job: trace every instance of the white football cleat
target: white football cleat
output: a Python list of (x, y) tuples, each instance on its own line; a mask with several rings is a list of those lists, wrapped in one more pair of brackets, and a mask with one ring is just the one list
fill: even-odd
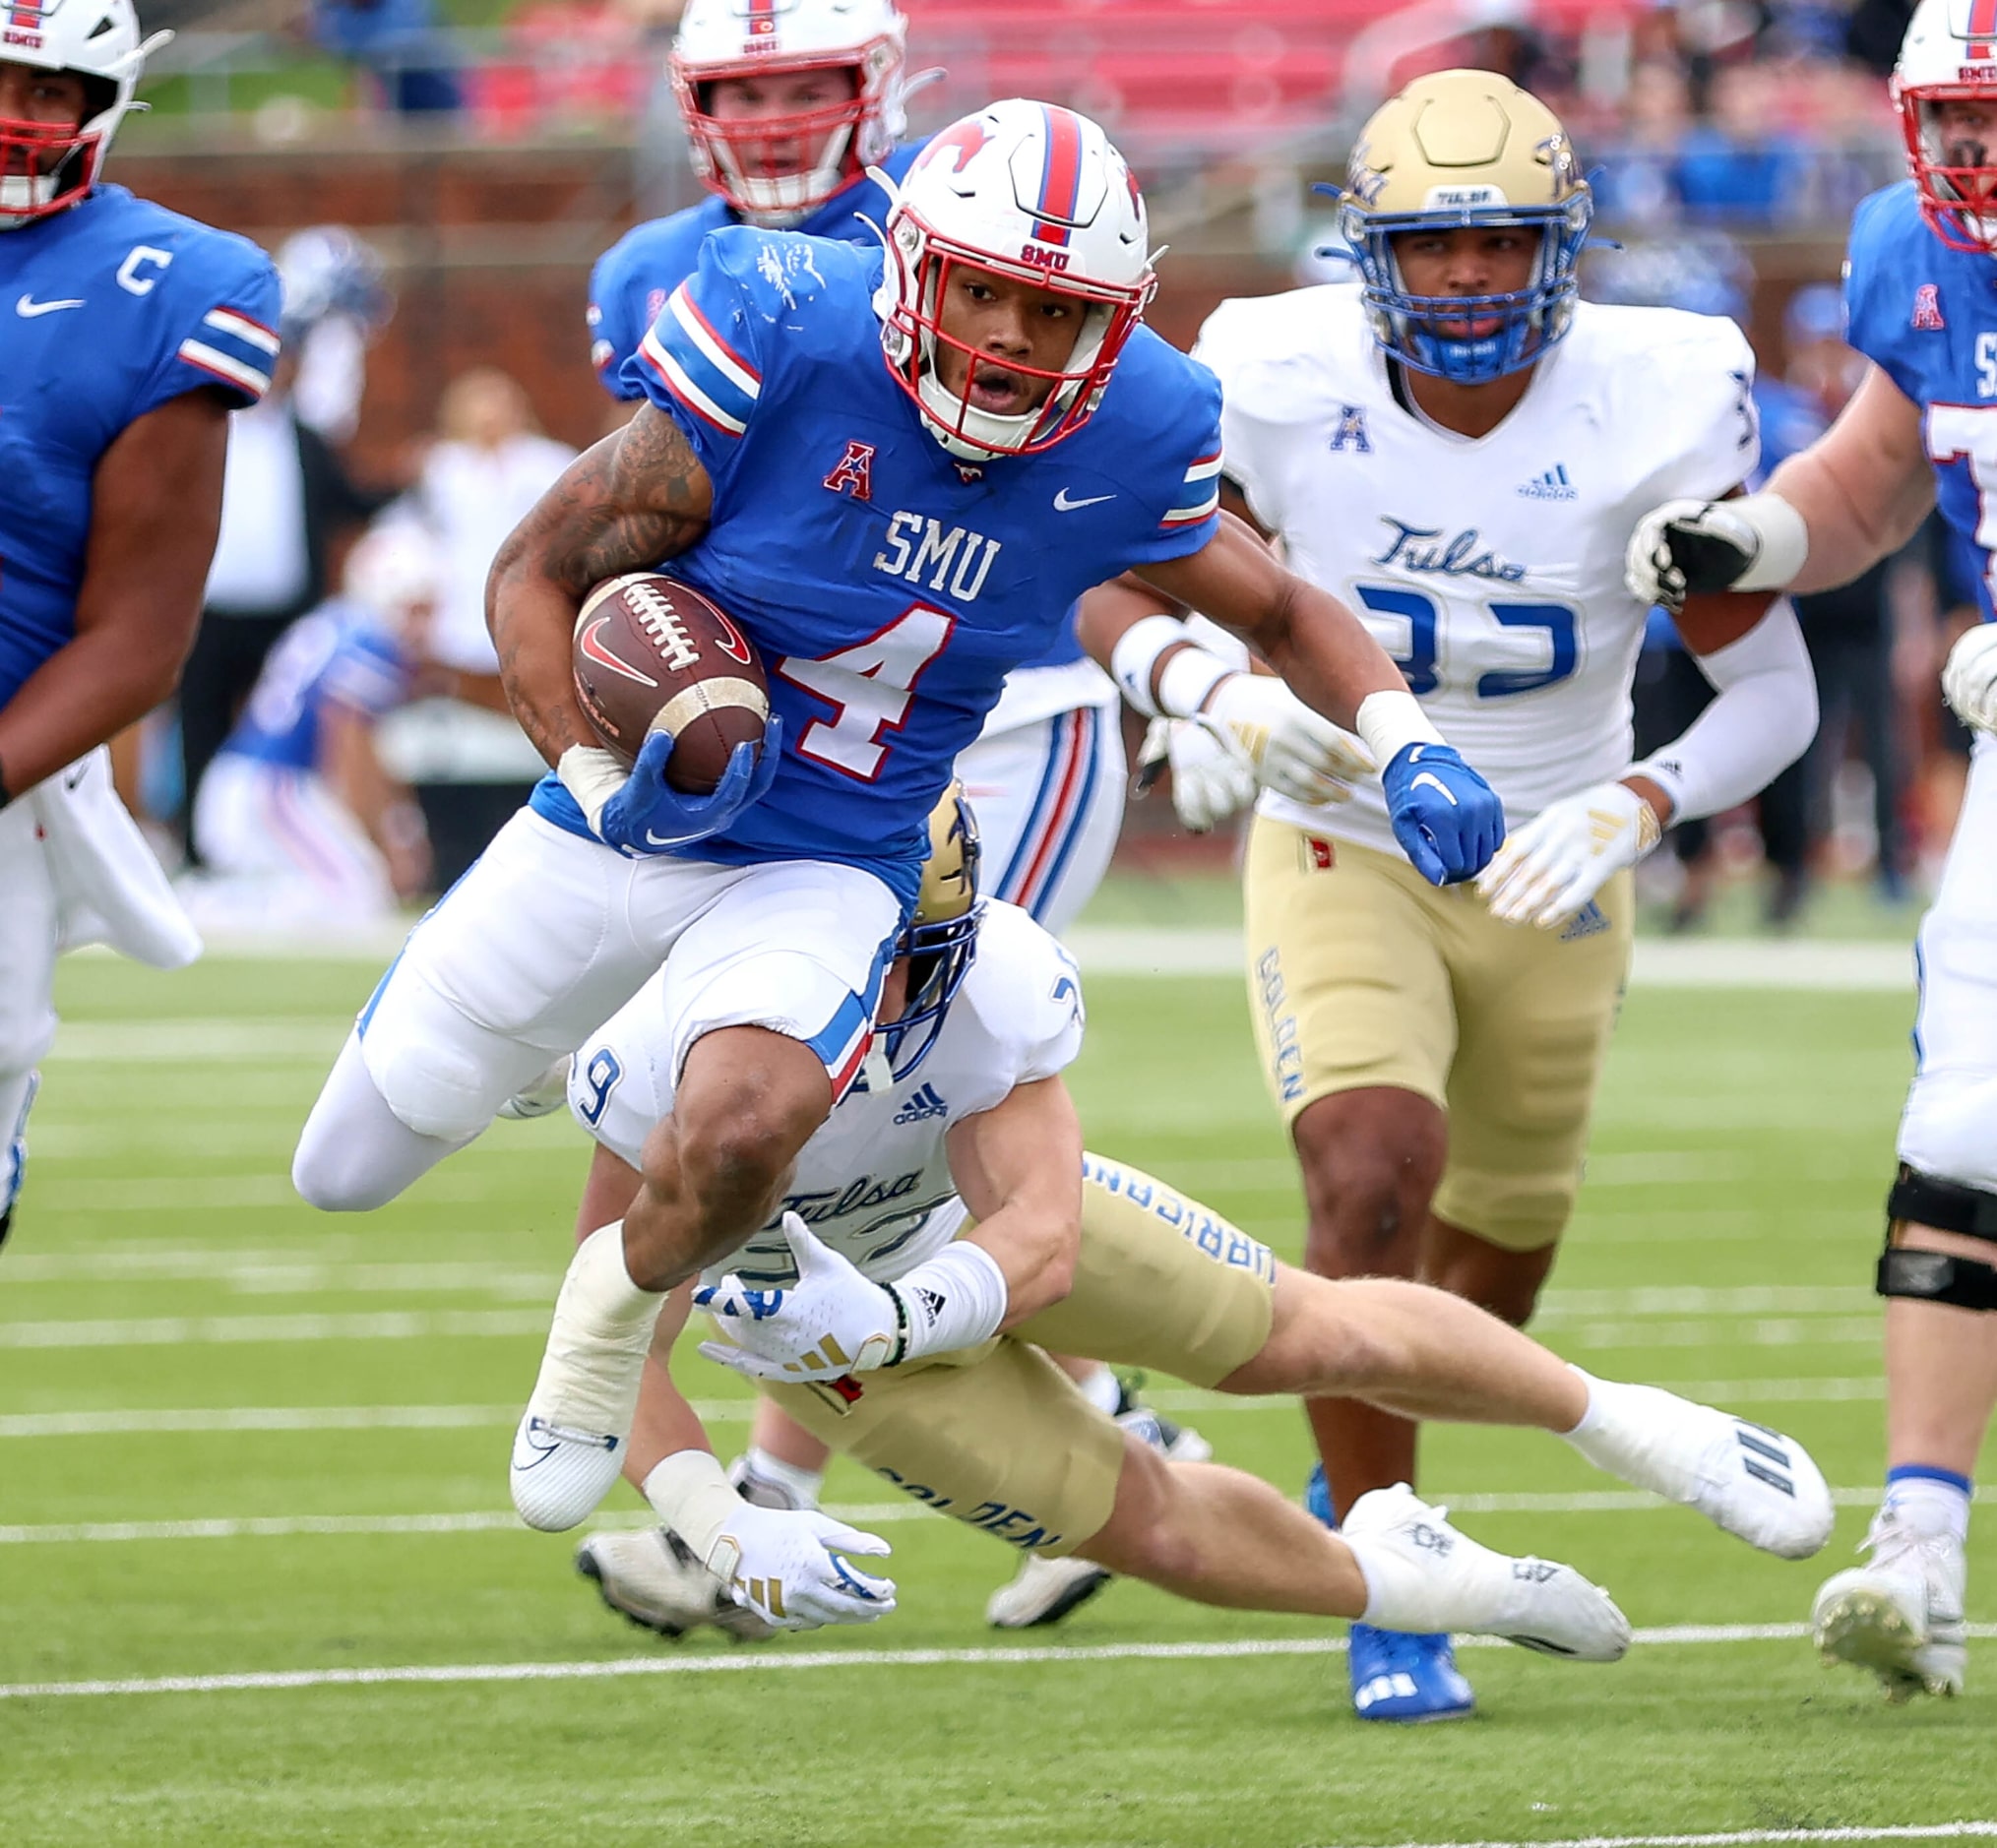
[(517, 1429), (512, 1451), (510, 1482), (514, 1507), (528, 1525), (542, 1531), (561, 1531), (574, 1527), (593, 1513), (619, 1478), (629, 1435), (616, 1436), (557, 1424), (534, 1414), (531, 1405)]
[(1870, 1670), (1879, 1677), (1889, 1701), (1897, 1705), (1923, 1692), (1943, 1697), (1961, 1694), (1965, 1683), (1967, 1632), (1964, 1615), (1966, 1564), (1963, 1544), (1950, 1535), (1920, 1535), (1882, 1509), (1860, 1546), (1873, 1554), (1869, 1565), (1837, 1572), (1820, 1587), (1812, 1610), (1812, 1632), (1825, 1665), (1843, 1663)]
[(597, 1533), (584, 1541), (576, 1556), (577, 1571), (594, 1582), (605, 1605), (635, 1624), (674, 1640), (699, 1628), (712, 1627), (742, 1640), (762, 1641), (776, 1635), (776, 1631), (753, 1612), (737, 1604), (719, 1578), (697, 1560), (674, 1532), (662, 1526), (634, 1531)]
[(1446, 1509), (1427, 1506), (1404, 1483), (1363, 1495), (1346, 1512), (1338, 1532), (1357, 1558), (1372, 1597), (1364, 1620), (1377, 1628), (1413, 1632), (1468, 1632), (1492, 1634), (1539, 1652), (1575, 1660), (1613, 1662), (1626, 1654), (1632, 1637), (1628, 1621), (1606, 1593), (1567, 1566), (1530, 1557), (1513, 1559), (1483, 1547), (1450, 1524)]
[(1778, 1432), (1654, 1386), (1591, 1380), (1597, 1422), (1591, 1431), (1568, 1439), (1591, 1462), (1626, 1481), (1700, 1511), (1721, 1529), (1766, 1552), (1790, 1560), (1811, 1557), (1830, 1540), (1836, 1510), (1821, 1471), (1800, 1443)]
[(1030, 1554), (1025, 1558), (1015, 1577), (992, 1594), (986, 1606), (985, 1619), (990, 1626), (1004, 1630), (1020, 1630), (1057, 1623), (1108, 1585), (1114, 1574), (1106, 1568), (1079, 1557), (1045, 1558)]

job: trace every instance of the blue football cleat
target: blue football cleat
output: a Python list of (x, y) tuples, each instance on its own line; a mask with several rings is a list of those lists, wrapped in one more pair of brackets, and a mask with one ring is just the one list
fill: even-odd
[(1359, 1622), (1350, 1626), (1348, 1662), (1354, 1713), (1360, 1719), (1404, 1723), (1422, 1723), (1466, 1718), (1474, 1712), (1474, 1693), (1456, 1666), (1451, 1638), (1445, 1634), (1413, 1634), (1378, 1630)]
[[(1474, 1694), (1457, 1667), (1450, 1637), (1445, 1634), (1413, 1634), (1384, 1631), (1356, 1622), (1350, 1626), (1348, 1663), (1354, 1712), (1361, 1719), (1410, 1724), (1465, 1718), (1474, 1711)], [(1305, 1488), (1305, 1510), (1328, 1527), (1337, 1528), (1324, 1469), (1314, 1465)]]

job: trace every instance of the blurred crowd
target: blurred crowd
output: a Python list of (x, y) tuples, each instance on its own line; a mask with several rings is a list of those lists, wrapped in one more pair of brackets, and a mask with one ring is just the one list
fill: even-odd
[(165, 834), (196, 922), (219, 931), (339, 933), (365, 929), (455, 882), (528, 794), (544, 768), (508, 711), (483, 613), (485, 574), (500, 542), (575, 454), (539, 431), (524, 388), (501, 370), (476, 366), (444, 383), (432, 430), (408, 447), (389, 479), (356, 478), (345, 454), (358, 428), (369, 343), (394, 311), (377, 253), (344, 226), (320, 226), (294, 233), (277, 252), (283, 285), (283, 356), (267, 399), (232, 422), (219, 538), (178, 702), (122, 743), (120, 774), (133, 806)]

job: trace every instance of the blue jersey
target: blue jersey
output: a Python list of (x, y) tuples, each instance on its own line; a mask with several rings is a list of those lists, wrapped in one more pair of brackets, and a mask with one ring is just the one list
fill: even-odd
[[(624, 363), (631, 359), (673, 289), (696, 270), (702, 245), (711, 232), (742, 222), (732, 206), (716, 194), (696, 206), (634, 227), (597, 260), (592, 274), (588, 315), (592, 362), (612, 397), (629, 401), (645, 398), (643, 386), (623, 376)], [(849, 183), (795, 227), (798, 232), (877, 247), (891, 204), (874, 180), (863, 175)], [(918, 142), (895, 149), (880, 166), (899, 183), (927, 144)]]
[(256, 401), (268, 388), (278, 348), (279, 283), (270, 258), (253, 244), (142, 200), (116, 185), (98, 185), (76, 207), (0, 234), (0, 707), (72, 637), (91, 525), (94, 474), (108, 446), (135, 420), (183, 393), (213, 387), (236, 406)]
[(1921, 407), (1927, 452), (1936, 468), (1938, 507), (1960, 550), (1973, 555), (1976, 595), (1984, 621), (1997, 616), (1993, 595), (1993, 539), (1997, 539), (1997, 263), (1987, 256), (1951, 249), (1925, 226), (1911, 181), (1885, 189), (1861, 203), (1853, 218), (1845, 281), (1849, 343), (1880, 366), (1903, 394)]
[(408, 675), (401, 649), (368, 610), (335, 599), (298, 619), (285, 632), (266, 661), (241, 717), (222, 748), (226, 752), (276, 766), (304, 770), (318, 767), (323, 716), (330, 706), (340, 706), (372, 720), (402, 702)]
[[(1011, 669), (1047, 655), (1081, 593), (1128, 569), (1191, 554), (1217, 530), (1220, 390), (1213, 374), (1141, 326), (1130, 338), (1092, 420), (1046, 452), (963, 467), (941, 447), (885, 362), (873, 303), (885, 253), (812, 237), (732, 227), (708, 238), (696, 273), (674, 292), (626, 373), (684, 432), (712, 481), (711, 525), (670, 567), (725, 608), (761, 649), (783, 733), (782, 757), (771, 792), (724, 833), (688, 849), (692, 856), (731, 863), (812, 857), (867, 865), (911, 896), (927, 845), (926, 820), (959, 753), (976, 737)], [(546, 781), (533, 798), (541, 814), (582, 832), (581, 817), (561, 784)]]

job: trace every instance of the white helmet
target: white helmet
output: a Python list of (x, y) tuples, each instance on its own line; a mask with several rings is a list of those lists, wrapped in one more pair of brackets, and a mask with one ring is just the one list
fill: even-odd
[(424, 528), (405, 517), (392, 515), (376, 521), (351, 547), (344, 564), (342, 582), (345, 596), (396, 630), (406, 629), (414, 616), (436, 602), (439, 589), (439, 566), (434, 544)]
[(1997, 5), (1990, 0), (1920, 0), (1904, 36), (1891, 84), (1891, 95), (1902, 116), (1911, 173), (1927, 224), (1950, 248), (1997, 255), (1997, 136), (1988, 144), (1967, 140), (1944, 145), (1939, 107), (1951, 101), (1979, 101), (1997, 106)]
[(142, 42), (132, 0), (8, 0), (0, 61), (78, 75), (86, 81), (87, 100), (84, 119), (78, 128), (0, 117), (0, 230), (12, 228), (78, 204), (94, 184), (117, 125), (130, 108), (146, 55), (167, 43), (173, 34), (162, 31)]
[[(890, 0), (688, 0), (669, 60), (670, 75), (689, 135), (693, 163), (701, 180), (750, 221), (774, 228), (796, 224), (891, 152), (905, 130), (904, 64), (906, 21)], [(718, 81), (818, 71), (851, 72), (854, 94), (829, 107), (750, 121), (725, 120), (711, 114), (709, 86)], [(809, 165), (775, 178), (755, 171), (762, 152), (783, 142), (807, 146)]]
[[(903, 181), (888, 220), (889, 262), (876, 300), (889, 365), (945, 448), (967, 461), (1041, 451), (1071, 434), (1093, 413), (1116, 361), (1155, 288), (1145, 206), (1134, 175), (1097, 124), (1064, 107), (1011, 98), (961, 119), (932, 140)], [(1054, 372), (1007, 363), (1009, 371), (1053, 383), (1045, 401), (1028, 413), (1007, 416), (981, 410), (945, 387), (934, 368), (938, 343), (959, 347), (974, 366), (990, 360), (943, 332), (939, 317), (953, 268), (981, 269), (1074, 297), (1086, 306), (1083, 323), (1065, 366)]]

